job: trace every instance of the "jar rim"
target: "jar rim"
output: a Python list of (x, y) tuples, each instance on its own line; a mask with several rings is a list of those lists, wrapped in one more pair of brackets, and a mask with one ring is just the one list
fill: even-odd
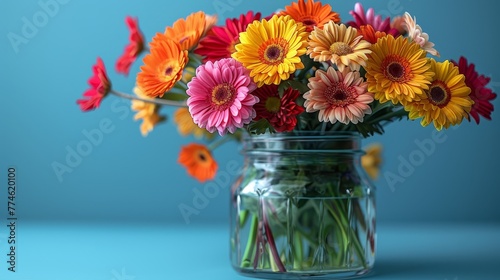
[(359, 132), (351, 131), (323, 131), (325, 132), (317, 131), (295, 131), (293, 132), (269, 133), (262, 134), (256, 135), (249, 134), (247, 133), (243, 135), (243, 139), (254, 139), (258, 140), (267, 139), (272, 139), (276, 140), (284, 138), (288, 139), (301, 138), (315, 138), (336, 139), (340, 139), (348, 137), (349, 138), (363, 138)]
[(294, 154), (328, 153), (341, 154), (365, 154), (361, 147), (361, 133), (349, 131), (344, 132), (334, 131), (325, 132), (315, 131), (301, 131), (291, 133), (281, 133), (254, 135), (248, 135), (243, 138), (243, 149), (245, 154), (293, 153)]

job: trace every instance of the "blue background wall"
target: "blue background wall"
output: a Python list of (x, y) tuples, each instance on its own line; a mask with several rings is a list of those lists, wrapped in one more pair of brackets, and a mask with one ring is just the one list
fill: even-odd
[[(111, 96), (104, 101), (99, 110), (83, 114), (74, 102), (87, 87), (86, 82), (97, 55), (103, 58), (115, 88), (130, 92), (134, 84), (133, 74), (127, 79), (114, 73), (113, 66), (127, 41), (128, 33), (123, 20), (126, 15), (137, 16), (147, 40), (177, 19), (199, 10), (212, 14), (219, 12), (220, 19), (236, 16), (253, 8), (267, 14), (290, 3), (292, 1), (251, 1), (231, 0), (209, 1), (133, 1), (61, 0), (58, 9), (44, 19), (38, 17), (39, 27), (27, 34), (24, 43), (14, 47), (8, 38), (10, 32), (22, 36), (26, 20), (31, 21), (43, 10), (37, 1), (10, 1), (0, 3), (0, 60), (1, 64), (0, 125), (1, 130), (0, 151), (0, 215), (5, 217), (6, 175), (8, 166), (17, 167), (18, 183), (17, 203), (18, 216), (26, 220), (82, 221), (119, 221), (185, 222), (178, 209), (180, 204), (192, 205), (195, 190), (206, 186), (190, 178), (176, 162), (180, 146), (194, 139), (179, 136), (172, 122), (160, 125), (146, 139), (140, 135), (138, 122), (133, 121), (128, 102)], [(442, 143), (434, 142), (436, 148), (407, 174), (398, 173), (399, 166), (419, 149), (415, 142), (432, 138), (434, 128), (421, 128), (419, 123), (405, 121), (388, 126), (386, 135), (369, 138), (365, 143), (380, 142), (385, 146), (383, 172), (402, 175), (404, 182), (390, 183), (382, 177), (377, 181), (379, 222), (454, 222), (499, 221), (500, 178), (498, 171), (500, 114), (495, 110), (492, 122), (482, 121), (480, 126), (471, 123), (440, 133)], [(498, 1), (363, 1), (365, 7), (373, 6), (379, 13), (392, 16), (409, 11), (429, 35), (444, 59), (457, 59), (462, 54), (476, 64), (479, 71), (491, 77), (493, 90), (500, 92), (500, 81), (497, 28), (494, 20), (500, 7)], [(84, 132), (98, 129), (101, 121), (111, 123), (112, 131), (105, 134), (89, 153), (59, 178), (53, 170), (53, 162), (65, 164), (68, 153), (86, 139)], [(191, 223), (214, 221), (226, 222), (228, 208), (227, 185), (222, 184), (220, 194), (210, 199), (208, 205), (189, 218)], [(241, 158), (237, 153), (238, 146), (231, 143), (215, 151), (221, 170), (235, 161), (241, 165)], [(352, 19), (348, 13), (354, 6), (355, 1), (328, 1), (345, 21)], [(136, 62), (132, 73), (140, 69)], [(167, 109), (163, 112), (171, 115), (172, 110)], [(497, 99), (493, 105), (500, 106)]]

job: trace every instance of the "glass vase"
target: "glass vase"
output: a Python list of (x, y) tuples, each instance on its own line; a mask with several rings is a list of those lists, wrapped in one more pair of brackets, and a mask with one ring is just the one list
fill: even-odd
[(375, 229), (375, 188), (371, 183), (361, 165), (361, 136), (356, 133), (336, 133), (304, 132), (304, 133), (245, 136), (243, 142), (244, 166), (231, 191), (230, 256), (233, 268), (240, 274), (251, 277), (270, 279), (302, 279), (307, 276), (316, 279), (333, 279), (365, 275), (371, 270), (374, 264), (376, 236)]

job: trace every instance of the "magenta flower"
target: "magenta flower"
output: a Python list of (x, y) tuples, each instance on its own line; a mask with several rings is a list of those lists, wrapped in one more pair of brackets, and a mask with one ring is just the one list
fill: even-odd
[(117, 61), (115, 67), (117, 72), (126, 75), (128, 75), (131, 66), (135, 61), (139, 55), (143, 52), (144, 48), (144, 38), (139, 28), (138, 23), (138, 19), (128, 16), (126, 18), (126, 23), (130, 33), (129, 38), (129, 44), (125, 48), (123, 53)]
[(220, 135), (226, 134), (227, 132), (234, 133), (237, 128), (241, 128), (252, 120), (257, 115), (252, 106), (260, 100), (250, 93), (257, 87), (250, 77), (248, 72), (241, 63), (231, 58), (226, 58), (213, 63), (209, 61), (196, 69), (196, 75), (188, 84), (188, 88), (186, 92), (189, 97), (187, 103), (194, 123), (212, 133), (217, 130)]
[(93, 110), (98, 108), (103, 98), (108, 94), (111, 89), (111, 84), (106, 72), (104, 64), (101, 58), (99, 56), (96, 63), (93, 67), (93, 75), (88, 81), (90, 88), (83, 94), (84, 98), (76, 100), (78, 105), (79, 105), (81, 110), (85, 112)]
[(379, 31), (384, 32), (388, 35), (390, 34), (396, 37), (400, 35), (399, 31), (396, 29), (391, 27), (391, 22), (389, 16), (383, 21), (381, 15), (375, 15), (374, 8), (369, 8), (365, 14), (364, 8), (360, 3), (356, 3), (355, 6), (354, 11), (350, 11), (350, 13), (353, 17), (355, 21), (351, 21), (346, 24), (360, 30), (360, 26), (371, 25), (375, 31)]

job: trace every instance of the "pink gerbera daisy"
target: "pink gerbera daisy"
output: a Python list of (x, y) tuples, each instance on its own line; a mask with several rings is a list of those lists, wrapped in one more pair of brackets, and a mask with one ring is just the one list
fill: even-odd
[(364, 8), (360, 3), (356, 3), (353, 11), (350, 11), (350, 13), (353, 17), (355, 21), (350, 21), (346, 24), (360, 30), (361, 26), (367, 25), (371, 25), (376, 31), (385, 32), (386, 34), (390, 34), (396, 37), (400, 35), (399, 31), (396, 29), (391, 27), (391, 21), (389, 17), (384, 20), (383, 21), (381, 15), (375, 15), (374, 8), (369, 8), (365, 14)]
[(127, 16), (126, 21), (130, 34), (129, 39), (129, 44), (125, 47), (124, 52), (121, 57), (117, 60), (115, 68), (117, 72), (126, 75), (128, 75), (130, 68), (132, 64), (142, 52), (144, 49), (144, 38), (138, 26), (138, 19), (133, 17)]
[(318, 117), (319, 121), (335, 123), (338, 121), (345, 124), (352, 123), (356, 124), (363, 121), (364, 115), (371, 114), (372, 110), (369, 104), (373, 102), (374, 98), (372, 93), (367, 92), (367, 84), (357, 71), (351, 71), (346, 67), (343, 72), (337, 71), (333, 68), (329, 67), (326, 72), (322, 70), (317, 70), (314, 77), (309, 78), (308, 86), (311, 90), (304, 94), (305, 103), (304, 104), (307, 112), (314, 112), (319, 111)]
[(190, 112), (194, 122), (200, 127), (207, 129), (212, 134), (216, 129), (221, 136), (228, 132), (233, 133), (244, 125), (249, 123), (256, 115), (253, 105), (259, 101), (254, 95), (250, 94), (256, 87), (255, 83), (251, 79), (248, 72), (241, 63), (231, 58), (226, 58), (213, 63), (209, 61), (196, 69), (196, 75), (188, 84), (188, 88), (186, 92), (189, 97), (187, 103)]
[(465, 82), (467, 86), (471, 89), (470, 97), (474, 102), (471, 109), (470, 114), (479, 125), (480, 120), (480, 115), (489, 120), (491, 120), (491, 114), (494, 109), (494, 105), (490, 102), (497, 97), (497, 94), (493, 93), (491, 89), (486, 87), (489, 82), (490, 82), (490, 78), (483, 75), (479, 75), (475, 69), (475, 65), (472, 63), (468, 64), (467, 59), (462, 56), (458, 62), (452, 61), (452, 62), (459, 67), (459, 72), (465, 76)]
[(280, 98), (277, 85), (271, 84), (273, 85), (265, 85), (257, 89), (252, 93), (259, 98), (259, 102), (254, 106), (257, 115), (255, 121), (262, 119), (267, 119), (269, 122), (277, 132), (285, 132), (292, 131), (295, 127), (297, 123), (297, 119), (296, 116), (303, 112), (304, 108), (300, 106), (295, 102), (301, 92), (291, 87), (287, 88)]
[(77, 103), (80, 107), (82, 111), (86, 112), (98, 108), (103, 98), (108, 94), (111, 89), (111, 84), (107, 75), (105, 67), (102, 60), (99, 56), (96, 63), (93, 67), (93, 75), (88, 81), (90, 88), (83, 94), (84, 98), (77, 100)]
[(226, 19), (226, 24), (224, 27), (214, 26), (208, 34), (200, 40), (198, 47), (195, 49), (195, 53), (204, 57), (203, 62), (211, 61), (213, 62), (225, 58), (230, 58), (232, 53), (235, 52), (234, 46), (239, 43), (239, 33), (245, 31), (247, 26), (255, 20), (260, 20), (261, 14), (259, 13), (254, 14), (251, 10), (246, 15), (241, 13), (240, 18)]

